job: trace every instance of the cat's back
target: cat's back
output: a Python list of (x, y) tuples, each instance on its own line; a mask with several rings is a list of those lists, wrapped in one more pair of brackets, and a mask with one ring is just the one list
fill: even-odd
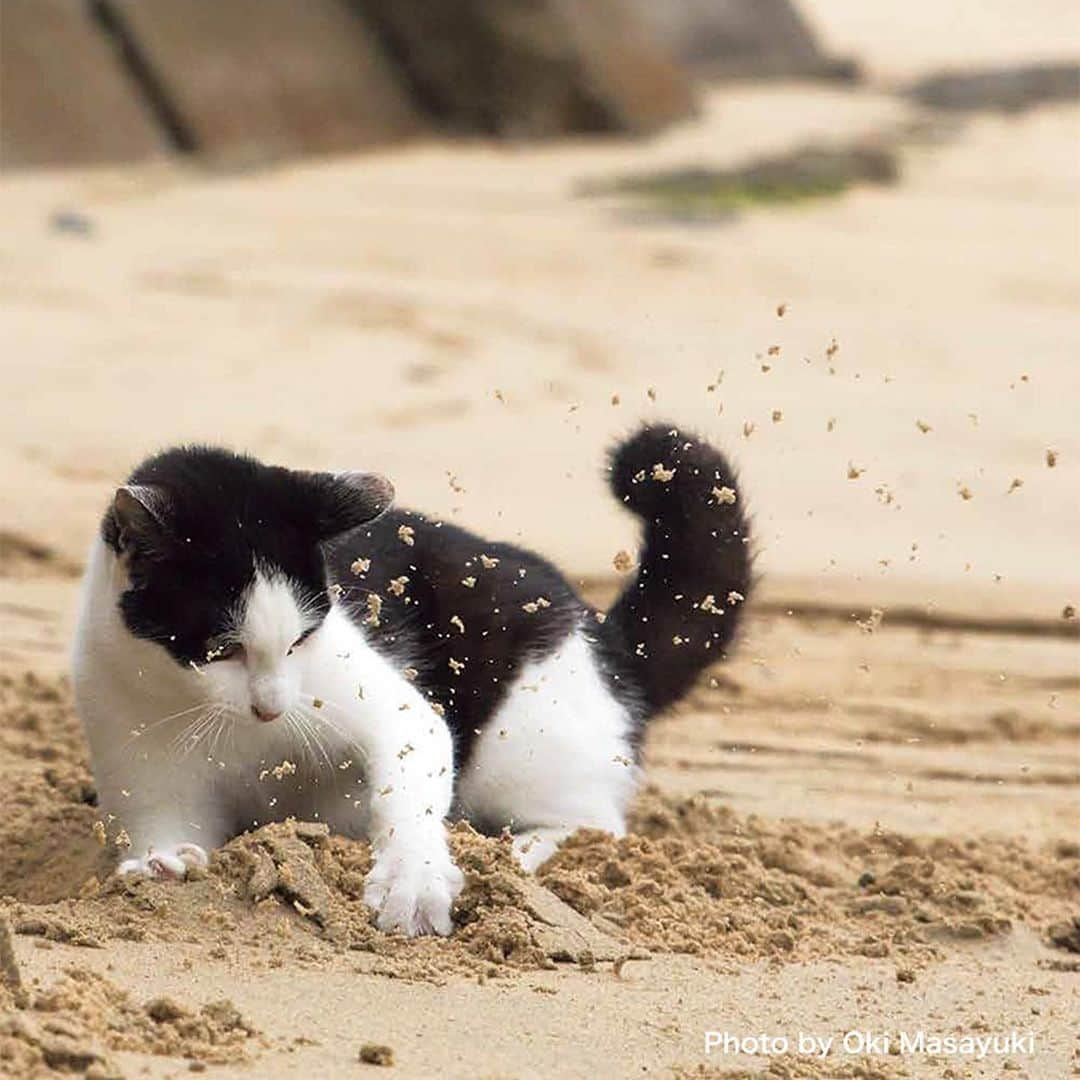
[(471, 532), (412, 511), (396, 509), (337, 540), (327, 552), (330, 580), (342, 587), (341, 601), (375, 647), (396, 657), (427, 694), (446, 708), (461, 756), (467, 753), (476, 731), (491, 716), (523, 664), (552, 654), (590, 611), (558, 570), (540, 556), (514, 545), (486, 541)]

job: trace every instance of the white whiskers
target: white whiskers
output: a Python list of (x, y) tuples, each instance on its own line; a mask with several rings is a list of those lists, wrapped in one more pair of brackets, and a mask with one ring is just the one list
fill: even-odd
[(196, 723), (202, 718), (201, 714), (212, 707), (211, 703), (201, 702), (194, 705), (160, 718), (151, 723), (139, 726), (121, 746), (118, 751), (122, 753), (134, 743), (145, 736), (149, 732), (154, 730), (170, 722), (189, 716), (193, 713), (200, 713), (192, 723)]
[(175, 760), (181, 760), (189, 756), (203, 743), (208, 743), (208, 756), (212, 757), (218, 741), (223, 731), (233, 727), (234, 713), (228, 706), (219, 704), (209, 706), (170, 741), (167, 750), (169, 756)]

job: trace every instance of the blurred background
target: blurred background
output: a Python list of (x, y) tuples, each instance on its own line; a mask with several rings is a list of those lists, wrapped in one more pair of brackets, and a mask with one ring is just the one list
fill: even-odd
[(613, 553), (633, 546), (632, 525), (604, 491), (603, 449), (642, 418), (664, 418), (700, 431), (734, 455), (756, 523), (764, 604), (951, 611), (973, 618), (1030, 619), (1071, 634), (1070, 606), (1080, 605), (1080, 8), (1066, 0), (468, 0), (0, 0), (0, 360), (5, 385), (0, 410), (0, 579), (20, 604), (77, 568), (109, 492), (141, 456), (168, 442), (211, 439), (290, 465), (384, 469), (405, 503), (546, 552), (583, 581), (611, 577)]

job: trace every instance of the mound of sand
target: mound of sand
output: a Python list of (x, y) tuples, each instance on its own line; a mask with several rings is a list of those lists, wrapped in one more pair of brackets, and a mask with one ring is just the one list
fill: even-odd
[(1059, 842), (1040, 849), (1017, 839), (915, 838), (881, 830), (863, 832), (840, 825), (771, 820), (737, 813), (701, 796), (681, 800), (648, 788), (636, 801), (626, 838), (582, 829), (532, 879), (518, 870), (507, 839), (480, 836), (463, 822), (454, 828), (451, 842), (468, 884), (455, 907), (456, 933), (448, 940), (410, 941), (376, 932), (361, 894), (371, 855), (367, 844), (330, 835), (325, 825), (293, 822), (269, 825), (235, 839), (214, 855), (209, 870), (181, 886), (111, 874), (113, 853), (102, 846), (92, 783), (66, 685), (29, 676), (0, 682), (0, 756), (12, 781), (0, 798), (0, 904), (17, 934), (91, 947), (115, 940), (207, 943), (222, 958), (241, 945), (267, 966), (314, 963), (334, 950), (370, 954), (377, 969), (397, 977), (438, 981), (453, 974), (500, 975), (572, 961), (584, 966), (654, 953), (696, 953), (724, 963), (765, 958), (785, 963), (829, 956), (891, 957), (908, 973), (946, 954), (951, 945), (1006, 935), (1017, 921), (1027, 924), (1052, 943), (1072, 917), (1080, 883), (1080, 846)]
[(1080, 848), (1064, 842), (1039, 852), (1017, 840), (914, 838), (882, 830), (865, 833), (842, 826), (770, 820), (736, 814), (703, 798), (671, 799), (653, 787), (640, 796), (630, 820), (631, 834), (619, 840), (595, 831), (579, 830), (541, 870), (540, 881), (578, 910), (620, 927), (631, 941), (650, 950), (702, 953), (714, 956), (805, 960), (826, 955), (886, 957), (922, 962), (941, 955), (945, 943), (985, 939), (1009, 932), (1015, 921), (1029, 922), (1047, 936), (1056, 913), (1067, 910), (1080, 890)]

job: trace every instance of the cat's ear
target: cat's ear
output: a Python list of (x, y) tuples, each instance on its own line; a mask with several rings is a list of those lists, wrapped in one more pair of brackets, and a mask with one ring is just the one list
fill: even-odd
[(390, 480), (378, 474), (357, 472), (307, 474), (316, 481), (320, 494), (320, 508), (316, 520), (316, 528), (321, 540), (326, 540), (362, 525), (376, 518), (392, 504), (395, 492)]
[(162, 489), (148, 485), (128, 485), (118, 488), (113, 499), (112, 512), (117, 526), (120, 548), (134, 546), (146, 548), (156, 546), (166, 534), (169, 509), (169, 499)]

